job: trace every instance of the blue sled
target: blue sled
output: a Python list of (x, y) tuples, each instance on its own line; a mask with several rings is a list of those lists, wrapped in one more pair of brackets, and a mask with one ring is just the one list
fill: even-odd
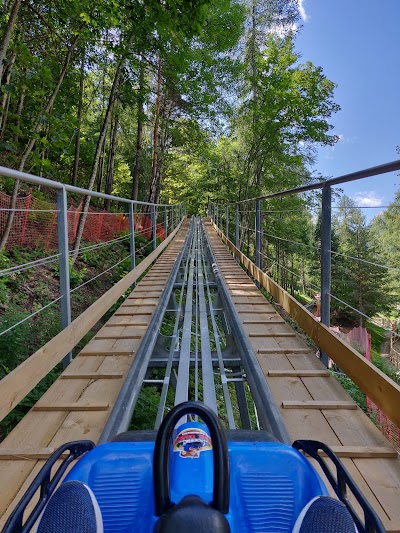
[[(180, 531), (176, 524), (188, 517), (191, 524), (212, 523), (215, 532), (291, 532), (302, 509), (315, 497), (328, 495), (328, 491), (315, 469), (299, 450), (307, 453), (319, 463), (337, 495), (350, 512), (359, 531), (384, 531), (381, 522), (350, 477), (340, 461), (326, 445), (315, 441), (296, 441), (292, 447), (275, 441), (265, 432), (233, 431), (225, 432), (215, 414), (199, 402), (187, 402), (177, 406), (165, 417), (155, 440), (152, 432), (128, 432), (117, 437), (116, 441), (94, 447), (90, 440), (66, 444), (57, 451), (43, 468), (5, 526), (4, 533), (29, 531), (42, 511), (70, 463), (81, 455), (86, 453), (73, 467), (63, 481), (79, 480), (90, 486), (96, 497), (101, 510), (105, 532), (136, 533)], [(40, 500), (27, 520), (23, 523), (24, 510), (39, 487), (41, 491)], [(363, 511), (364, 516), (360, 518), (347, 500), (346, 489), (350, 489)], [(205, 423), (189, 422), (176, 426), (177, 422), (189, 413), (198, 415)], [(49, 478), (52, 466), (67, 450), (69, 454), (52, 479)], [(332, 462), (336, 471), (334, 475), (331, 470)], [(332, 461), (328, 467), (326, 456)], [(256, 441), (248, 440), (256, 435)], [(187, 533), (204, 530), (200, 528)]]

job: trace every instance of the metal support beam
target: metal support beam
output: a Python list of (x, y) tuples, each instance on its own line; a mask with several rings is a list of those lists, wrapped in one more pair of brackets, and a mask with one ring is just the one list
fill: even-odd
[(132, 202), (129, 206), (129, 216), (130, 238), (130, 258), (131, 270), (135, 269), (136, 265), (136, 257), (135, 242), (135, 238), (134, 231), (135, 233), (134, 222), (134, 205)]
[(226, 209), (226, 236), (229, 240), (229, 208), (227, 204)]
[[(71, 322), (70, 280), (69, 271), (68, 227), (68, 216), (67, 193), (65, 188), (57, 190), (57, 207), (58, 211), (57, 215), (58, 227), (58, 235), (59, 263), (60, 292), (61, 300), (61, 328), (65, 329)], [(63, 367), (66, 368), (72, 360), (72, 351), (65, 356), (63, 360)]]
[[(332, 221), (331, 216), (331, 186), (325, 186), (322, 190), (322, 205), (321, 228), (321, 322), (329, 327), (330, 325), (330, 303), (331, 281), (331, 225)], [(321, 359), (324, 365), (328, 367), (329, 359), (327, 355), (323, 352), (321, 352)]]
[(164, 206), (164, 239), (166, 239), (168, 235), (168, 219), (167, 208), (168, 207)]
[[(255, 224), (255, 263), (258, 268), (261, 268), (261, 200), (256, 200)], [(257, 287), (260, 288), (259, 282), (256, 282)]]
[(236, 204), (235, 215), (235, 246), (239, 249), (240, 249), (239, 234), (239, 204)]
[(157, 246), (156, 238), (157, 238), (156, 232), (157, 228), (156, 212), (156, 208), (155, 205), (152, 205), (152, 231), (153, 245), (153, 249), (155, 250)]
[(235, 381), (234, 385), (235, 385), (236, 396), (239, 409), (240, 417), (241, 421), (242, 429), (246, 429), (251, 430), (251, 421), (248, 408), (244, 383), (243, 381)]
[[(136, 260), (135, 239), (135, 235), (134, 214), (134, 210), (135, 206), (132, 202), (129, 206), (129, 216), (130, 238), (130, 262), (131, 270), (135, 269), (136, 267)], [(136, 283), (132, 283), (132, 289), (136, 288)]]

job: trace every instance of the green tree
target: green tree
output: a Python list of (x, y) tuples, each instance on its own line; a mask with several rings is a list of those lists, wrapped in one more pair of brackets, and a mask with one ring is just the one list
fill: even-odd
[(400, 318), (400, 282), (398, 272), (400, 261), (400, 246), (399, 242), (400, 228), (400, 190), (395, 194), (395, 200), (391, 202), (387, 210), (374, 217), (370, 225), (370, 230), (379, 249), (382, 262), (389, 266), (387, 274), (387, 286), (388, 290), (386, 298), (390, 307), (391, 315), (395, 318)]
[(362, 325), (366, 322), (363, 315), (372, 316), (387, 308), (387, 298), (385, 293), (386, 271), (377, 265), (382, 263), (382, 257), (371, 234), (370, 230), (365, 221), (365, 217), (359, 208), (355, 207), (354, 201), (344, 195), (340, 200), (337, 212), (333, 219), (333, 223), (339, 242), (339, 255), (333, 253), (332, 262), (338, 261), (341, 266), (339, 270), (342, 275), (337, 279), (332, 279), (332, 294), (344, 301), (363, 314), (357, 313), (348, 307), (333, 299), (333, 307), (335, 316), (339, 323), (347, 319)]

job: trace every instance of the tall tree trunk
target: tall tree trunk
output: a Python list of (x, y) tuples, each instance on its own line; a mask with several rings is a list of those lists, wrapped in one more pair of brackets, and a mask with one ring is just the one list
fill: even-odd
[[(24, 84), (21, 89), (21, 90), (18, 101), (16, 111), (16, 123), (19, 128), (21, 127), (21, 120), (26, 94), (26, 89)], [(16, 144), (18, 141), (19, 137), (18, 133), (16, 133), (14, 139)], [(25, 70), (24, 68), (24, 72), (25, 74)]]
[(157, 169), (158, 146), (159, 136), (159, 122), (160, 118), (161, 96), (162, 65), (162, 60), (159, 56), (158, 63), (157, 85), (156, 94), (155, 117), (154, 123), (153, 134), (153, 143), (152, 166), (152, 171), (150, 184), (148, 198), (148, 202), (153, 203), (156, 195)]
[(155, 190), (155, 194), (154, 203), (158, 204), (161, 190), (161, 183), (162, 179), (163, 169), (165, 158), (166, 137), (167, 137), (166, 124), (164, 127), (160, 140), (160, 145), (158, 161), (157, 170)]
[[(137, 99), (137, 132), (136, 143), (135, 164), (132, 183), (132, 200), (137, 201), (138, 197), (139, 182), (140, 178), (141, 156), (142, 149), (143, 127), (144, 103), (144, 97), (143, 93), (144, 89), (144, 65), (142, 59), (139, 68), (139, 87)], [(134, 209), (136, 212), (136, 204), (134, 204)]]
[[(2, 110), (0, 116), (0, 129), (1, 133), (0, 138), (3, 138), (5, 131), (8, 114), (11, 97), (10, 93), (8, 91), (3, 93), (2, 103), (1, 104)], [(3, 75), (5, 79), (5, 84), (7, 85), (10, 83), (12, 70), (15, 62), (16, 57), (16, 53), (13, 51), (10, 60), (3, 72)]]
[(3, 74), (4, 62), (8, 48), (12, 33), (14, 28), (21, 3), (21, 0), (15, 0), (12, 6), (10, 15), (0, 47), (0, 87), (1, 85), (2, 76)]
[[(62, 67), (59, 76), (57, 83), (44, 109), (44, 112), (49, 116), (52, 110), (58, 93), (64, 79), (70, 63), (74, 49), (79, 40), (80, 36), (76, 35), (73, 41), (69, 47)], [(12, 225), (14, 217), (14, 210), (16, 205), (20, 181), (16, 179), (14, 186), (10, 204), (10, 209), (5, 229), (0, 244), (0, 251), (2, 251), (6, 245)], [(38, 120), (33, 131), (33, 134), (24, 151), (20, 159), (19, 171), (23, 171), (27, 160), (35, 145), (37, 135), (43, 128), (43, 123)]]
[(77, 183), (79, 165), (80, 151), (80, 137), (82, 121), (83, 109), (84, 80), (85, 72), (84, 73), (85, 59), (85, 51), (84, 49), (81, 61), (80, 72), (80, 83), (79, 94), (78, 111), (77, 118), (78, 122), (76, 134), (75, 145), (74, 162), (71, 183), (75, 187)]
[[(251, 18), (250, 51), (251, 86), (252, 98), (253, 103), (252, 118), (252, 127), (253, 131), (252, 133), (254, 146), (257, 147), (257, 135), (258, 115), (256, 107), (258, 101), (257, 80), (257, 18), (256, 14), (257, 0), (252, 0), (251, 11), (252, 9)], [(259, 155), (257, 149), (254, 150), (255, 166), (253, 180), (258, 190), (258, 194), (261, 195), (261, 168)]]
[[(116, 115), (112, 124), (110, 135), (110, 147), (108, 160), (106, 182), (105, 193), (111, 195), (114, 177), (114, 170), (116, 150), (117, 146), (118, 134), (118, 122), (119, 120), (118, 115)], [(109, 211), (111, 203), (110, 199), (106, 199), (104, 204), (107, 211)]]
[[(119, 61), (116, 69), (112, 86), (109, 97), (107, 109), (104, 118), (96, 148), (92, 170), (87, 189), (92, 190), (96, 177), (103, 145), (105, 138), (108, 124), (111, 116), (113, 105), (116, 99), (117, 91), (119, 86), (123, 68), (125, 63), (125, 57)], [(87, 196), (84, 203), (83, 210), (80, 218), (74, 245), (73, 254), (73, 262), (75, 262), (79, 249), (84, 227), (88, 212), (91, 197)]]
[(104, 175), (104, 170), (106, 158), (106, 134), (104, 139), (103, 146), (102, 146), (98, 172), (97, 181), (97, 192), (101, 192), (102, 188), (102, 184)]

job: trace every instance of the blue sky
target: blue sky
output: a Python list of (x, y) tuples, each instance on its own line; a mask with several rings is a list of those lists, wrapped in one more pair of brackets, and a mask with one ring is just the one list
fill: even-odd
[[(341, 139), (335, 148), (320, 148), (315, 169), (326, 177), (333, 177), (399, 159), (396, 149), (400, 142), (400, 0), (299, 0), (303, 26), (297, 39), (296, 49), (302, 54), (302, 61), (309, 60), (323, 68), (326, 76), (338, 85), (335, 94), (335, 100), (341, 107), (341, 111), (334, 116), (331, 122)], [(394, 192), (400, 188), (400, 176), (394, 173), (375, 178), (370, 178), (342, 186), (345, 193), (356, 200), (358, 205), (373, 206), (387, 205), (394, 197)], [(363, 209), (368, 220), (383, 209)]]

